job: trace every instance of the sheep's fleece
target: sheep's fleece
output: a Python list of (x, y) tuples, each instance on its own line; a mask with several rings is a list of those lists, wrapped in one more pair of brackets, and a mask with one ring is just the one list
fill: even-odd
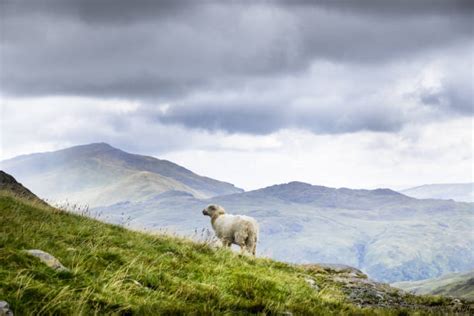
[(243, 253), (245, 251), (255, 256), (259, 229), (257, 221), (254, 218), (242, 215), (234, 215), (226, 214), (223, 207), (216, 205), (210, 205), (202, 211), (203, 215), (210, 216), (212, 226), (217, 236), (221, 241), (225, 247), (230, 247), (232, 243), (240, 246)]

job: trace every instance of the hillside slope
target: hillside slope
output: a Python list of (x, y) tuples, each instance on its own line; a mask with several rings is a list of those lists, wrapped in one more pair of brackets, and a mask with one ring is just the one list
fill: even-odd
[[(166, 160), (162, 160), (152, 157), (133, 154), (128, 153), (104, 143), (95, 143), (87, 145), (77, 146), (52, 152), (32, 154), (13, 158), (1, 162), (2, 169), (14, 176), (43, 198), (58, 200), (68, 200), (78, 203), (90, 203), (92, 207), (98, 196), (104, 188), (109, 189), (112, 185), (118, 193), (128, 190), (129, 195), (123, 197), (122, 201), (128, 198), (138, 200), (148, 196), (149, 191), (142, 192), (138, 190), (144, 186), (136, 185), (133, 193), (126, 187), (118, 187), (119, 183), (130, 184), (130, 179), (143, 180), (138, 174), (144, 172), (155, 175), (154, 184), (158, 187), (176, 190), (183, 190), (201, 198), (225, 194), (238, 193), (242, 191), (231, 184), (198, 175), (178, 165)], [(114, 201), (104, 200), (105, 205)]]
[(456, 183), (454, 184), (429, 184), (407, 189), (400, 191), (405, 195), (421, 199), (452, 199), (456, 201), (463, 202), (474, 202), (474, 183)]
[(423, 280), (411, 282), (403, 282), (393, 283), (392, 285), (415, 294), (428, 294), (450, 296), (467, 299), (474, 302), (474, 271), (466, 273), (452, 273), (439, 278)]
[(46, 203), (44, 202), (28, 189), (21, 184), (22, 183), (17, 182), (15, 178), (2, 170), (0, 170), (0, 191), (7, 191), (12, 193), (27, 200), (33, 201), (42, 204), (46, 205)]
[[(257, 259), (242, 257), (225, 250), (213, 250), (207, 245), (160, 235), (152, 235), (131, 231), (45, 206), (39, 206), (17, 198), (8, 193), (0, 193), (0, 211), (2, 222), (0, 226), (0, 297), (9, 303), (16, 315), (60, 314), (69, 315), (92, 314), (150, 315), (163, 314), (246, 314), (327, 315), (356, 314), (378, 315), (416, 312), (443, 312), (456, 311), (466, 313), (473, 312), (469, 305), (441, 298), (414, 296), (389, 287), (366, 280), (363, 275), (348, 273), (335, 269), (320, 267), (316, 265), (303, 267), (292, 266), (267, 259)], [(28, 249), (40, 249), (55, 255), (69, 271), (55, 272), (24, 251)]]
[[(148, 200), (135, 203), (120, 203), (106, 207), (96, 208), (94, 212), (100, 213), (102, 219), (113, 223), (130, 225), (135, 228), (164, 229), (183, 234), (191, 234), (195, 231), (210, 227), (209, 219), (201, 215), (201, 211), (208, 203), (221, 204), (228, 212), (248, 215), (256, 218), (260, 222), (261, 239), (257, 252), (279, 260), (298, 263), (325, 262), (346, 264), (359, 268), (376, 280), (387, 282), (425, 279), (456, 271), (467, 271), (474, 268), (474, 237), (471, 233), (474, 221), (472, 204), (441, 200), (418, 200), (387, 189), (365, 190), (336, 189), (297, 182), (292, 182), (258, 190), (224, 196), (219, 196), (204, 200), (178, 192), (160, 195)], [(123, 214), (127, 214), (125, 221)]]

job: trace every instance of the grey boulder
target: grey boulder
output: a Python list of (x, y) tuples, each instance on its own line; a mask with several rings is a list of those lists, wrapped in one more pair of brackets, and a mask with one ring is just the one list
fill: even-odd
[(31, 249), (33, 250), (26, 250), (26, 254), (27, 253), (32, 256), (39, 258), (41, 262), (45, 264), (49, 267), (59, 272), (68, 272), (69, 270), (61, 264), (61, 262), (56, 258), (50, 254), (44, 251), (36, 249)]
[(0, 301), (0, 316), (12, 316), (14, 315), (11, 309), (10, 310), (9, 304), (5, 301)]

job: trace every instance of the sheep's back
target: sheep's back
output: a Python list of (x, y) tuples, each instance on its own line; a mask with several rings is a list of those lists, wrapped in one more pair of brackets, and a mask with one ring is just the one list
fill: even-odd
[(253, 218), (248, 216), (243, 215), (239, 215), (223, 214), (216, 219), (214, 226), (216, 233), (219, 237), (234, 237), (235, 233), (243, 229), (248, 229), (248, 224), (253, 227), (253, 228), (258, 234), (258, 225), (257, 221)]

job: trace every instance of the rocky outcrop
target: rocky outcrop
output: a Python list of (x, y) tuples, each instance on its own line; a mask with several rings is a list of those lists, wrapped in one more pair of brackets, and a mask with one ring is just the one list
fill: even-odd
[(16, 195), (29, 200), (37, 202), (41, 204), (48, 205), (28, 189), (21, 184), (22, 183), (17, 182), (15, 178), (9, 174), (1, 170), (0, 171), (0, 191), (5, 190), (13, 193)]
[[(405, 308), (408, 310), (424, 310), (436, 313), (446, 312), (446, 306), (427, 305), (421, 300), (414, 299), (413, 295), (400, 289), (392, 287), (389, 284), (372, 281), (361, 271), (355, 268), (345, 265), (337, 264), (305, 264), (299, 266), (309, 272), (319, 274), (331, 275), (331, 281), (341, 289), (349, 302), (359, 307), (373, 307), (390, 309), (393, 308)], [(446, 299), (449, 305), (448, 310), (456, 314), (463, 315), (470, 315), (474, 311), (474, 307), (470, 302), (459, 299), (450, 300)], [(304, 279), (314, 290), (319, 291), (324, 284), (318, 285), (314, 279), (306, 278)]]

